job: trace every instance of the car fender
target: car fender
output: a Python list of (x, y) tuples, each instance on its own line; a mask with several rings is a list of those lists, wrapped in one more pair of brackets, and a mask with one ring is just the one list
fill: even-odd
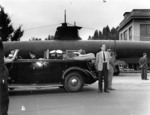
[(89, 75), (86, 71), (86, 70), (79, 67), (74, 66), (76, 67), (71, 67), (67, 69), (63, 72), (62, 79), (63, 81), (64, 79), (66, 74), (72, 71), (77, 71), (84, 74), (89, 76)]

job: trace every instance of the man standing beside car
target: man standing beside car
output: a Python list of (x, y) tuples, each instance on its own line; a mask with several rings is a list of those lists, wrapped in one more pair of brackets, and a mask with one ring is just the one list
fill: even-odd
[(104, 43), (101, 47), (101, 51), (96, 54), (96, 60), (95, 65), (98, 72), (98, 85), (99, 91), (97, 92), (102, 92), (103, 90), (103, 77), (104, 79), (104, 92), (105, 92), (109, 93), (108, 86), (108, 74), (109, 66), (110, 56), (108, 52), (104, 50), (106, 50), (106, 46)]

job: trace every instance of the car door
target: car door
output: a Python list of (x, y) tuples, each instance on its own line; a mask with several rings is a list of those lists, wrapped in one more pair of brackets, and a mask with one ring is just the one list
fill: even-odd
[(10, 74), (11, 80), (13, 83), (22, 84), (29, 84), (34, 83), (38, 84), (51, 83), (60, 83), (62, 79), (62, 75), (64, 70), (65, 70), (65, 61), (59, 60), (46, 60), (30, 59), (21, 59), (23, 60), (18, 60), (12, 64), (12, 69), (11, 67)]

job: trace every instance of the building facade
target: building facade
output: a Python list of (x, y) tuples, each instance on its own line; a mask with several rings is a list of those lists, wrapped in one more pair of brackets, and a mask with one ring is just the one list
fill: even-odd
[(130, 12), (126, 12), (124, 13), (124, 17), (123, 21), (120, 24), (118, 29), (119, 35), (119, 40), (136, 41), (150, 41), (150, 9), (134, 9)]

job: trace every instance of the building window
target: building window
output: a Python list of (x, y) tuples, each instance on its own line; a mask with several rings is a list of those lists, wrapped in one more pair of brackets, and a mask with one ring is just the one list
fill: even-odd
[(124, 33), (124, 40), (127, 40), (127, 29)]
[(150, 24), (140, 24), (140, 40), (143, 41), (150, 41)]
[(129, 40), (132, 40), (132, 27), (130, 27), (129, 30)]

